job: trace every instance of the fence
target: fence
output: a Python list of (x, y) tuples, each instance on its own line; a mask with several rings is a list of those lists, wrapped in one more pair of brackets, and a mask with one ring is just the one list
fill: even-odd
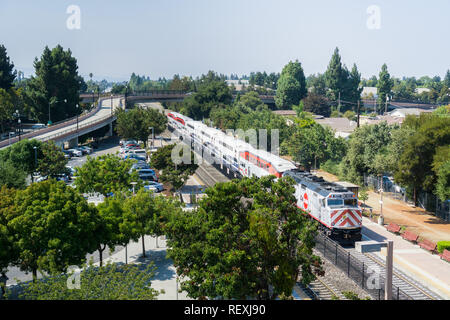
[[(337, 243), (320, 233), (316, 237), (316, 250), (322, 253), (324, 257), (336, 266), (357, 284), (368, 292), (374, 299), (383, 300), (385, 295), (385, 280), (383, 276), (374, 274), (375, 271), (373, 270), (367, 265), (342, 247)], [(398, 286), (392, 285), (392, 298), (395, 300), (412, 300), (412, 298), (404, 292)], [(376, 289), (371, 283), (375, 276), (379, 276), (379, 285)]]
[[(395, 184), (388, 179), (374, 176), (364, 176), (364, 185), (373, 188), (376, 192), (383, 187), (383, 196), (394, 199), (401, 200), (405, 202), (413, 203), (413, 199), (408, 195), (405, 189)], [(446, 221), (450, 221), (450, 200), (442, 202), (436, 195), (426, 192), (417, 192), (417, 202), (420, 207), (430, 212), (433, 212), (438, 217)]]

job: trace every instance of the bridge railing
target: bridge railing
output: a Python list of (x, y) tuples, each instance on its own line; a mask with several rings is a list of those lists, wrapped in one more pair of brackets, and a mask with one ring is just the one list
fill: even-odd
[(63, 136), (69, 133), (74, 133), (78, 132), (82, 129), (98, 124), (105, 121), (106, 120), (110, 120), (111, 118), (115, 119), (115, 116), (109, 115), (94, 120), (92, 120), (78, 125), (78, 127), (70, 128), (67, 129), (46, 137), (40, 140), (43, 141), (47, 141), (55, 139), (55, 138)]

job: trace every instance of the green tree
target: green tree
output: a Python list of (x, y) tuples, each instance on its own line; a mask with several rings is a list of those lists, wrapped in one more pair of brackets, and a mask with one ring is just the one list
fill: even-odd
[(441, 201), (445, 201), (449, 199), (450, 199), (450, 160), (449, 160), (444, 163), (444, 164), (440, 166), (439, 170), (437, 173), (436, 192), (435, 192)]
[(339, 53), (339, 49), (336, 47), (334, 52), (332, 56), (327, 69), (325, 73), (325, 82), (327, 87), (329, 91), (327, 93), (328, 97), (333, 101), (337, 101), (339, 97), (339, 94), (343, 94), (345, 88), (345, 84), (347, 76), (346, 71), (342, 65), (341, 61), (341, 57)]
[(310, 126), (296, 129), (293, 135), (283, 142), (281, 146), (293, 159), (303, 165), (308, 170), (312, 168), (319, 168), (320, 164), (324, 163), (328, 160), (336, 161), (340, 161), (345, 154), (346, 150), (346, 146), (344, 140), (341, 138), (335, 138), (334, 134), (330, 128), (321, 126), (320, 124), (314, 123), (310, 125)]
[(79, 192), (83, 193), (94, 192), (98, 192), (104, 195), (110, 193), (123, 192), (129, 190), (132, 181), (137, 182), (139, 179), (136, 171), (131, 171), (131, 168), (134, 161), (130, 160), (122, 160), (117, 155), (107, 154), (95, 158), (87, 157), (87, 161), (80, 167), (76, 168), (76, 177), (75, 184)]
[(232, 100), (232, 95), (230, 89), (224, 79), (211, 71), (207, 75), (203, 75), (197, 83), (197, 91), (189, 96), (183, 101), (182, 112), (195, 120), (201, 120), (204, 118), (209, 118), (211, 110), (215, 107), (229, 105)]
[(249, 298), (264, 299), (274, 299), (280, 296), (290, 296), (298, 276), (301, 272), (303, 282), (307, 284), (314, 279), (314, 273), (321, 272), (320, 259), (313, 254), (314, 238), (318, 225), (309, 219), (295, 206), (294, 187), (295, 182), (290, 178), (282, 178), (276, 181), (274, 176), (237, 180), (225, 183), (218, 183), (213, 187), (206, 190), (207, 197), (199, 201), (199, 209), (187, 214), (183, 212), (174, 214), (167, 225), (166, 231), (168, 238), (168, 255), (174, 262), (179, 276), (186, 281), (181, 282), (181, 288), (187, 291), (190, 298), (204, 298), (245, 299)]
[(0, 132), (4, 132), (7, 127), (7, 123), (14, 118), (13, 113), (14, 115), (16, 102), (15, 91), (12, 89), (6, 90), (2, 88), (0, 88)]
[(122, 109), (118, 109), (116, 113), (117, 119), (116, 129), (119, 136), (126, 139), (142, 140), (146, 146), (152, 131), (152, 127), (155, 135), (161, 133), (166, 129), (167, 119), (165, 115), (155, 109), (139, 107), (134, 108), (126, 111)]
[(40, 60), (36, 58), (34, 62), (35, 74), (29, 81), (27, 93), (32, 102), (31, 111), (35, 117), (40, 122), (46, 123), (49, 118), (49, 103), (50, 107), (51, 122), (57, 122), (75, 116), (77, 112), (76, 104), (79, 104), (79, 98), (80, 84), (78, 72), (77, 60), (73, 57), (70, 48), (66, 51), (59, 45), (51, 50), (46, 46)]
[(37, 270), (52, 272), (63, 272), (71, 265), (81, 265), (85, 260), (86, 254), (93, 252), (97, 246), (94, 235), (97, 223), (93, 222), (98, 218), (94, 205), (88, 205), (87, 201), (72, 188), (61, 181), (49, 180), (38, 183), (31, 184), (27, 189), (18, 191), (15, 198), (16, 216), (8, 222), (8, 226), (12, 231), (15, 245), (19, 253), (16, 264), (23, 271), (32, 272), (34, 280), (37, 276)]
[(23, 170), (19, 168), (13, 163), (9, 160), (7, 161), (0, 161), (0, 187), (5, 186), (9, 188), (15, 188), (20, 189), (25, 188), (26, 184), (26, 178), (27, 174)]
[(14, 200), (16, 195), (16, 190), (8, 188), (4, 186), (0, 188), (0, 257), (0, 276), (6, 273), (8, 269), (9, 265), (16, 261), (18, 253), (16, 248), (14, 244), (13, 234), (11, 229), (8, 225), (9, 220), (13, 218), (15, 214)]
[(250, 109), (255, 110), (259, 106), (263, 105), (263, 103), (257, 92), (253, 91), (248, 91), (250, 92), (247, 92), (241, 96), (238, 103), (243, 106)]
[(448, 88), (450, 88), (450, 70), (447, 70), (445, 77), (443, 81), (444, 85)]
[(391, 91), (393, 86), (393, 82), (387, 69), (387, 65), (383, 64), (382, 68), (379, 74), (379, 79), (377, 84), (378, 94), (378, 104), (384, 106), (386, 102), (386, 97), (390, 97), (391, 95)]
[(98, 204), (97, 208), (100, 220), (97, 231), (94, 236), (96, 237), (97, 249), (99, 253), (99, 258), (100, 266), (103, 266), (103, 252), (108, 246), (111, 251), (114, 251), (116, 245), (127, 245), (130, 239), (120, 231), (120, 227), (123, 221), (124, 210), (123, 206), (124, 198), (118, 194), (113, 197), (109, 197), (105, 198), (105, 201)]
[(0, 88), (6, 90), (12, 88), (14, 84), (13, 83), (16, 77), (16, 72), (14, 69), (14, 64), (11, 62), (4, 45), (0, 45)]
[(145, 256), (145, 245), (144, 236), (151, 233), (150, 227), (152, 226), (152, 221), (155, 220), (155, 216), (158, 214), (155, 209), (153, 194), (141, 187), (135, 195), (126, 199), (124, 205), (124, 209), (122, 231), (123, 232), (130, 235), (130, 239), (137, 242), (140, 236), (142, 239), (142, 252), (144, 258)]
[(434, 193), (437, 179), (436, 172), (433, 171), (433, 160), (440, 147), (447, 146), (450, 139), (450, 118), (437, 116), (432, 114), (422, 114), (418, 117), (408, 116), (402, 125), (415, 131), (406, 142), (404, 149), (399, 159), (394, 177), (397, 182), (410, 187), (413, 191), (414, 202), (416, 198), (417, 191), (424, 190)]
[(32, 140), (24, 139), (19, 142), (15, 143), (7, 148), (0, 150), (0, 162), (5, 162), (9, 161), (17, 167), (15, 168), (22, 170), (27, 174), (31, 174), (36, 171), (37, 167), (36, 164), (34, 147), (36, 147), (38, 161), (42, 155), (41, 150), (42, 142), (34, 139)]
[(151, 287), (151, 281), (154, 277), (156, 268), (151, 263), (143, 268), (137, 265), (126, 265), (122, 266), (112, 263), (100, 268), (96, 267), (90, 266), (82, 270), (80, 274), (80, 289), (69, 289), (67, 285), (69, 274), (57, 275), (50, 276), (28, 284), (22, 284), (24, 291), (19, 297), (26, 300), (154, 300), (158, 297), (159, 292)]
[(189, 177), (197, 170), (198, 166), (194, 160), (194, 153), (190, 151), (189, 163), (184, 162), (177, 164), (174, 163), (172, 156), (179, 150), (179, 154), (180, 159), (183, 159), (183, 154), (186, 150), (181, 143), (179, 144), (171, 144), (158, 149), (152, 156), (151, 161), (151, 165), (152, 167), (162, 171), (159, 179), (164, 182), (169, 182), (172, 186), (174, 190), (179, 190), (187, 181)]
[(290, 61), (287, 65), (284, 66), (277, 84), (277, 91), (275, 99), (276, 106), (280, 109), (283, 107), (289, 107), (289, 108), (293, 105), (298, 105), (303, 98), (307, 95), (306, 81), (305, 77), (301, 63), (297, 60), (294, 62)]
[(41, 144), (40, 157), (38, 161), (38, 165), (37, 170), (42, 176), (55, 177), (59, 174), (66, 172), (66, 166), (68, 162), (60, 148), (53, 141), (49, 141)]
[(310, 112), (318, 115), (322, 115), (326, 117), (329, 117), (331, 112), (330, 106), (331, 104), (329, 100), (323, 95), (319, 95), (314, 93), (309, 93), (307, 97), (302, 100), (302, 101), (304, 105), (304, 111)]

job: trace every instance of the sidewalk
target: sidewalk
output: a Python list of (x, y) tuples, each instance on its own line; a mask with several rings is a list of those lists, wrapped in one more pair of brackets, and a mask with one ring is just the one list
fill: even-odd
[[(371, 221), (367, 218), (363, 217), (363, 240), (374, 240), (379, 241), (394, 240), (394, 266), (431, 289), (444, 298), (450, 300), (450, 263), (441, 260), (439, 256), (435, 254), (433, 255), (425, 250), (414, 244), (405, 240), (399, 236), (388, 231), (383, 227)], [(385, 258), (383, 252), (377, 253), (380, 257)]]
[[(450, 241), (450, 223), (442, 220), (421, 208), (417, 207), (412, 207), (404, 202), (399, 200), (393, 199), (383, 196), (383, 215), (385, 219), (385, 224), (394, 223), (405, 227), (409, 230), (417, 234), (421, 237), (434, 242), (443, 241)], [(380, 215), (380, 202), (381, 195), (370, 190), (368, 193), (369, 199), (365, 202), (366, 206), (366, 211), (372, 208), (375, 215)], [(316, 174), (330, 181), (338, 181), (339, 179), (335, 176), (327, 172), (319, 170)]]
[[(177, 300), (177, 292), (176, 272), (174, 267), (172, 261), (166, 258), (166, 241), (161, 237), (158, 238), (158, 249), (156, 246), (156, 237), (145, 236), (144, 241), (145, 241), (146, 257), (142, 258), (142, 242), (141, 238), (138, 242), (130, 242), (127, 247), (128, 264), (132, 263), (145, 264), (153, 261), (154, 265), (156, 268), (155, 275), (151, 282), (151, 287), (158, 291), (163, 289), (166, 292), (158, 295), (157, 300)], [(103, 263), (111, 262), (118, 263), (125, 263), (125, 249), (124, 249), (103, 260)], [(187, 293), (183, 291), (184, 292), (178, 293), (178, 300), (193, 300), (187, 297)], [(99, 266), (99, 261), (93, 265)]]

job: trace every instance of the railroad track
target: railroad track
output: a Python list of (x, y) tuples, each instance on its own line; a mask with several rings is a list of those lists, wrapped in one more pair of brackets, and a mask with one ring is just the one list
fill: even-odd
[[(407, 298), (415, 300), (440, 300), (444, 299), (423, 285), (401, 271), (394, 267), (393, 273), (393, 277), (392, 281), (393, 285), (401, 290), (405, 294), (409, 296)], [(363, 254), (353, 249), (349, 249), (351, 253), (368, 267), (371, 268), (377, 268), (380, 270), (380, 274), (384, 275), (386, 271), (385, 266), (385, 261), (374, 253), (367, 253)], [(395, 289), (394, 294), (395, 296)]]
[(306, 286), (299, 282), (297, 286), (307, 294), (311, 299), (316, 300), (334, 300), (332, 299), (346, 300), (342, 293), (338, 290), (332, 285), (328, 283), (324, 280), (317, 277), (316, 279)]

